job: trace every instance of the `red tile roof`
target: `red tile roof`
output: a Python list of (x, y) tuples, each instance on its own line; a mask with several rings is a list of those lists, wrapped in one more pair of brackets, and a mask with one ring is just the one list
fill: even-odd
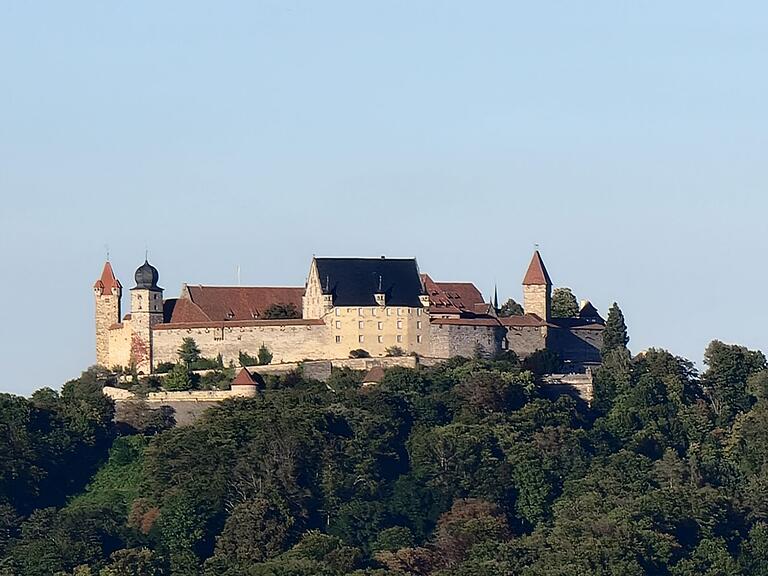
[(110, 262), (106, 260), (100, 279), (95, 282), (94, 287), (101, 289), (103, 294), (111, 294), (114, 287), (121, 290), (122, 286), (115, 276)]
[(528, 269), (522, 283), (524, 285), (553, 285), (538, 250), (537, 249), (534, 253)]
[(363, 384), (372, 383), (380, 383), (383, 379), (385, 374), (384, 369), (380, 366), (375, 366), (370, 369), (363, 379)]
[(439, 317), (435, 318), (431, 318), (429, 323), (443, 325), (479, 326), (500, 326), (499, 319), (495, 318), (442, 318)]
[(257, 383), (246, 368), (242, 368), (232, 382), (232, 386), (241, 385), (254, 385)]
[(175, 303), (169, 322), (174, 323), (207, 322), (211, 320), (199, 306), (191, 300), (186, 298), (180, 298), (175, 301)]
[(271, 306), (277, 304), (293, 304), (301, 314), (304, 288), (300, 287), (238, 287), (188, 285), (176, 304), (170, 319), (171, 323), (210, 321), (244, 321), (257, 319)]
[(267, 320), (256, 320), (222, 321), (190, 322), (168, 323), (161, 323), (153, 326), (153, 330), (171, 330), (182, 329), (215, 328), (258, 327), (263, 326), (324, 326), (325, 322), (321, 319), (271, 319)]
[(422, 274), (422, 278), (425, 288), (430, 299), (430, 314), (446, 313), (451, 314), (459, 314), (463, 311), (470, 311), (474, 313), (476, 305), (484, 303), (482, 295), (475, 285), (469, 282), (434, 282), (428, 274)]

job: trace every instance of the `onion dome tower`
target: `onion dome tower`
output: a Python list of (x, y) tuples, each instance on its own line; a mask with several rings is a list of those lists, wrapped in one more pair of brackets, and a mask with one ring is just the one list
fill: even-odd
[(134, 275), (136, 285), (131, 290), (131, 324), (132, 330), (131, 353), (131, 360), (139, 373), (150, 374), (153, 368), (152, 353), (153, 338), (152, 329), (155, 325), (163, 322), (163, 289), (158, 286), (159, 275), (158, 270), (145, 259), (144, 263), (138, 267)]

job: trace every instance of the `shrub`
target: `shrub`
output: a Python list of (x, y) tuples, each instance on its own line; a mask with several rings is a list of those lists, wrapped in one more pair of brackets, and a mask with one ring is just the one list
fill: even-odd
[(391, 357), (401, 357), (406, 355), (405, 351), (402, 347), (398, 346), (392, 346), (387, 348), (386, 349), (386, 356)]
[(164, 381), (164, 388), (169, 391), (182, 391), (192, 389), (192, 380), (188, 371), (184, 364), (179, 363), (175, 365), (173, 369), (169, 372)]
[(177, 364), (173, 362), (160, 362), (155, 368), (155, 372), (163, 374), (171, 371)]
[(371, 356), (369, 352), (363, 349), (354, 349), (350, 351), (349, 356), (351, 358), (370, 358)]
[(251, 356), (247, 352), (239, 351), (239, 362), (241, 366), (253, 366), (259, 364), (258, 358)]
[(258, 351), (258, 365), (265, 365), (270, 364), (273, 358), (273, 355), (266, 346), (265, 344), (262, 344)]

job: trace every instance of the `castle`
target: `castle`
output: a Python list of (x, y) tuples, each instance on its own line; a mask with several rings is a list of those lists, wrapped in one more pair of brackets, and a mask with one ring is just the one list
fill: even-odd
[(500, 317), (497, 302), (488, 304), (474, 284), (466, 282), (435, 282), (429, 275), (420, 273), (416, 259), (376, 258), (313, 258), (305, 287), (266, 287), (183, 285), (178, 298), (164, 299), (157, 269), (146, 261), (135, 271), (135, 286), (130, 289), (130, 314), (121, 315), (122, 287), (108, 260), (94, 286), (96, 326), (96, 363), (108, 367), (134, 367), (140, 373), (151, 374), (159, 363), (178, 361), (178, 350), (185, 338), (193, 338), (205, 357), (238, 362), (241, 351), (253, 356), (264, 345), (277, 363), (348, 358), (352, 350), (363, 350), (375, 358), (392, 354), (394, 348), (426, 358), (446, 359), (456, 356), (493, 356), (510, 349), (523, 358), (543, 348), (556, 352), (574, 373), (599, 362), (604, 322), (590, 302), (583, 302), (577, 317), (557, 318), (551, 314), (552, 281), (537, 249), (523, 280), (523, 315)]

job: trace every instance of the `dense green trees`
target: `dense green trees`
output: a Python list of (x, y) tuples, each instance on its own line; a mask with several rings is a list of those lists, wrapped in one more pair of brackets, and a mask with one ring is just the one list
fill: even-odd
[(618, 305), (614, 303), (609, 310), (603, 335), (603, 344), (602, 351), (605, 356), (611, 351), (625, 349), (629, 341), (625, 320), (622, 312)]
[(569, 318), (578, 316), (579, 308), (577, 300), (570, 288), (564, 287), (559, 288), (555, 288), (552, 294), (551, 307), (551, 313), (554, 318)]
[(295, 304), (291, 303), (285, 304), (278, 303), (270, 306), (259, 316), (263, 319), (292, 319), (301, 318), (301, 313)]
[(190, 426), (168, 429), (160, 415), (135, 415), (135, 423), (116, 436), (112, 403), (99, 392), (108, 375), (93, 369), (57, 392), (44, 388), (29, 399), (0, 395), (0, 575), (157, 576), (292, 576), (647, 575), (768, 575), (768, 368), (762, 353), (714, 341), (706, 350), (706, 370), (700, 375), (689, 361), (655, 348), (633, 358), (626, 348), (626, 330), (617, 307), (610, 322), (615, 336), (595, 377), (594, 405), (565, 396), (553, 400), (543, 396), (530, 369), (544, 360), (520, 362), (513, 355), (496, 361), (455, 359), (431, 368), (387, 370), (380, 385), (360, 388), (361, 374), (338, 369), (325, 384), (293, 376), (273, 380), (258, 398), (225, 401)]
[(501, 317), (507, 317), (512, 316), (523, 315), (524, 313), (523, 307), (513, 299), (509, 298), (497, 311), (498, 315)]

